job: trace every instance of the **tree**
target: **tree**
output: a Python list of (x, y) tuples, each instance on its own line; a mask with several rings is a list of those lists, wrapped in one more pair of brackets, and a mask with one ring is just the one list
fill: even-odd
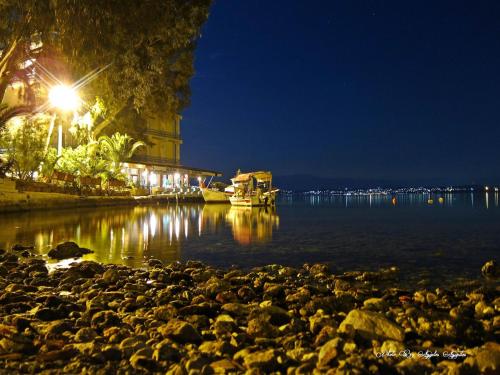
[(103, 158), (100, 151), (99, 142), (94, 141), (87, 144), (81, 145), (75, 148), (68, 147), (63, 149), (61, 157), (57, 161), (56, 168), (61, 171), (77, 176), (90, 176), (95, 177), (106, 173), (109, 169), (109, 162)]
[[(15, 81), (22, 81), (24, 89), (21, 93), (25, 102), (21, 104), (4, 110), (0, 118), (0, 129), (2, 129), (10, 118), (32, 112), (35, 105), (35, 92), (32, 78), (34, 71), (34, 65), (25, 63), (34, 57), (41, 58), (41, 49), (37, 47), (40, 43), (40, 35), (48, 35), (48, 25), (53, 24), (52, 13), (47, 11), (49, 0), (2, 0), (0, 4), (0, 103), (3, 103), (8, 86)], [(48, 51), (49, 47), (43, 50)]]
[(111, 162), (111, 167), (113, 171), (119, 171), (120, 167), (120, 163), (124, 162), (130, 159), (139, 148), (145, 145), (144, 142), (136, 141), (127, 134), (114, 133), (111, 137), (107, 136), (103, 136), (99, 137), (99, 141), (104, 157)]
[(86, 144), (95, 141), (95, 136), (94, 129), (95, 123), (98, 118), (102, 116), (106, 113), (106, 109), (103, 102), (100, 98), (96, 98), (95, 104), (91, 106), (87, 112), (80, 116), (78, 115), (73, 117), (73, 120), (69, 129), (70, 134), (74, 137), (79, 144)]
[(85, 1), (63, 0), (2, 0), (0, 4), (0, 44), (2, 63), (0, 67), (0, 99), (6, 93), (2, 85), (11, 81), (20, 69), (19, 63), (35, 53), (32, 48), (33, 38), (38, 38), (41, 46), (37, 53), (40, 58), (56, 58), (65, 62), (73, 78), (78, 78), (96, 69), (106, 69), (98, 74), (98, 79), (90, 80), (84, 90), (90, 98), (100, 95), (110, 110), (104, 123), (96, 128), (97, 133), (125, 111), (132, 109), (142, 117), (161, 115), (166, 112), (178, 113), (188, 105), (190, 96), (189, 81), (194, 72), (193, 65), (194, 49), (202, 26), (207, 19), (211, 0), (117, 0)]
[(46, 119), (37, 117), (17, 117), (12, 125), (3, 131), (2, 146), (5, 150), (8, 158), (12, 165), (12, 171), (15, 176), (22, 180), (29, 180), (33, 179), (34, 173), (37, 172), (46, 155), (45, 150), (45, 142), (47, 134), (46, 127)]

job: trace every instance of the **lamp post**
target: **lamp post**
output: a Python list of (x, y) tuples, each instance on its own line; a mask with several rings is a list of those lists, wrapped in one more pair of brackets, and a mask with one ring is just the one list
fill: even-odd
[[(52, 87), (49, 93), (49, 100), (52, 106), (57, 109), (63, 113), (67, 113), (78, 109), (80, 105), (80, 99), (77, 93), (74, 89), (69, 86), (63, 85), (59, 85)], [(63, 136), (62, 122), (60, 119), (58, 127), (58, 142), (57, 155), (62, 156)], [(55, 124), (56, 116), (55, 112), (51, 124), (51, 130)], [(52, 132), (49, 130), (49, 138)]]

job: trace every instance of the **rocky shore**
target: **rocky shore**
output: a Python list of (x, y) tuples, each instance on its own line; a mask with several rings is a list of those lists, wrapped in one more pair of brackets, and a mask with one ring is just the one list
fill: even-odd
[(201, 374), (247, 373), (318, 374), (452, 374), (499, 373), (500, 365), (500, 301), (497, 279), (498, 267), (493, 261), (482, 268), (485, 276), (447, 290), (405, 290), (398, 287), (398, 272), (395, 268), (373, 272), (350, 272), (334, 276), (325, 265), (317, 264), (294, 268), (272, 265), (247, 271), (236, 269), (221, 270), (193, 261), (163, 265), (159, 260), (150, 260), (148, 270), (84, 261), (49, 273), (45, 260), (31, 255), (28, 249), (0, 250), (0, 373), (85, 374), (134, 374), (138, 373)]

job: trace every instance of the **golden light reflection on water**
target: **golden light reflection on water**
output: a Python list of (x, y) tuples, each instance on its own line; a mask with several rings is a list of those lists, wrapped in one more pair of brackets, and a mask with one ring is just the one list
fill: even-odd
[(0, 247), (9, 248), (17, 243), (35, 246), (37, 252), (45, 253), (57, 244), (66, 241), (76, 241), (80, 246), (92, 249), (95, 253), (87, 255), (85, 259), (108, 263), (121, 263), (133, 266), (140, 266), (146, 258), (153, 257), (169, 262), (181, 259), (182, 242), (229, 229), (235, 241), (243, 246), (253, 243), (264, 243), (271, 240), (274, 227), (278, 229), (279, 217), (274, 210), (262, 208), (239, 208), (228, 205), (192, 205), (176, 206), (165, 206), (74, 210), (54, 211), (45, 213), (39, 212), (0, 216)]
[(279, 217), (273, 209), (264, 207), (231, 207), (226, 216), (226, 221), (230, 223), (232, 227), (232, 232), (235, 240), (242, 245), (247, 245), (251, 243), (265, 243), (272, 239), (273, 228), (279, 228)]
[(279, 229), (279, 217), (276, 212), (276, 209), (265, 207), (238, 207), (226, 205), (204, 205), (201, 217), (201, 226), (213, 232), (219, 227), (223, 225), (230, 225), (234, 240), (243, 245), (248, 245), (252, 243), (266, 243), (272, 239), (273, 229)]

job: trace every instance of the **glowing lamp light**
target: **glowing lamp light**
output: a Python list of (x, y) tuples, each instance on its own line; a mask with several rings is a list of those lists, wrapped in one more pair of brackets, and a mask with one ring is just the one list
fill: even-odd
[(201, 178), (199, 175), (197, 178), (198, 182), (202, 181), (201, 180)]
[(157, 175), (155, 173), (151, 173), (149, 177), (150, 183), (151, 185), (156, 186), (157, 182)]
[(50, 89), (49, 96), (49, 100), (52, 106), (60, 109), (64, 111), (74, 111), (80, 107), (80, 100), (75, 90), (69, 86), (63, 85), (58, 85)]

